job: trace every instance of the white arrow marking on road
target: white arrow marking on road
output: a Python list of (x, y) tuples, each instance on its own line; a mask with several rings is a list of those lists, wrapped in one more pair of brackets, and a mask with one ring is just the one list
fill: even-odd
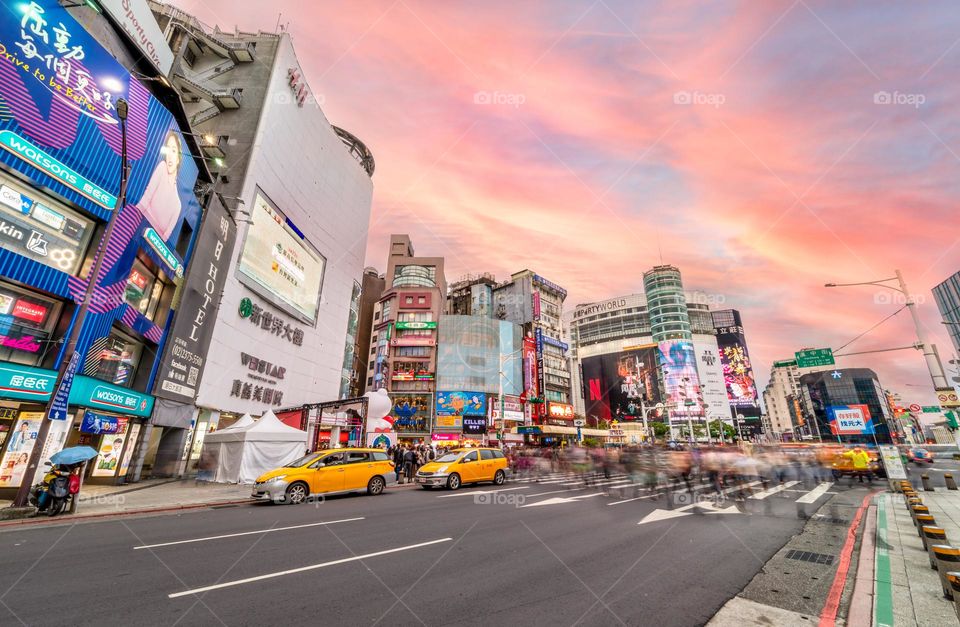
[(641, 520), (638, 525), (686, 516), (693, 515), (692, 512), (684, 511), (694, 507), (692, 506), (686, 506), (686, 507), (673, 510), (656, 509)]
[(524, 508), (538, 506), (559, 504), (573, 502), (578, 502), (579, 500), (596, 496), (602, 496), (602, 493), (595, 493), (591, 494), (583, 495), (568, 498), (560, 497), (556, 497), (542, 501), (522, 506)]
[(799, 481), (788, 481), (788, 482), (752, 495), (750, 498), (758, 500), (762, 500), (767, 498), (770, 496), (778, 493), (800, 483)]
[(149, 549), (174, 545), (207, 541), (249, 535), (270, 533), (280, 531), (304, 528), (356, 521), (366, 519), (363, 517), (337, 520), (306, 524), (286, 527), (244, 532), (192, 539), (147, 545), (137, 546), (132, 547), (134, 550), (145, 549)]
[(506, 491), (528, 489), (530, 486), (522, 486), (518, 487), (505, 488), (497, 490), (476, 490), (454, 493), (456, 494), (438, 495), (437, 498), (449, 498), (461, 496), (467, 496), (483, 494), (488, 494)]
[(797, 499), (796, 502), (807, 504), (813, 503), (822, 496), (833, 486), (833, 482), (827, 482), (819, 485), (805, 495)]
[(448, 537), (441, 539), (360, 555), (278, 572), (217, 584), (169, 594), (167, 598), (176, 598), (243, 584), (322, 568), (329, 566), (357, 561), (379, 556), (418, 548), (454, 540)]

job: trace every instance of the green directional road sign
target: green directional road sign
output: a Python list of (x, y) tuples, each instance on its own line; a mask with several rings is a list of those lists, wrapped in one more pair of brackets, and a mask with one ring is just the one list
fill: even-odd
[(830, 366), (835, 365), (832, 349), (828, 348), (812, 349), (799, 351), (795, 353), (796, 360), (798, 368), (810, 368)]

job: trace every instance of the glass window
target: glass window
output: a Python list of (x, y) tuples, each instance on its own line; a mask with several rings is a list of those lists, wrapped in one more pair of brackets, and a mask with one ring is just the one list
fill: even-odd
[(77, 275), (83, 263), (87, 248), (94, 231), (94, 222), (60, 203), (48, 198), (29, 187), (21, 184), (11, 177), (0, 174), (0, 247), (72, 275)]
[(126, 284), (124, 295), (125, 301), (138, 311), (152, 321), (156, 312), (158, 302), (163, 291), (164, 284), (158, 272), (147, 266), (140, 258), (135, 260)]
[(377, 451), (372, 453), (373, 461), (389, 461), (386, 453), (381, 451)]
[(472, 461), (477, 461), (478, 459), (477, 451), (472, 451), (465, 455), (461, 461), (465, 462)]
[(417, 298), (417, 303), (420, 304), (425, 304), (426, 300), (424, 296), (420, 296), (418, 297)]
[(39, 365), (47, 353), (58, 348), (51, 340), (52, 332), (58, 320), (61, 307), (59, 302), (43, 297), (6, 283), (0, 283), (0, 360), (27, 365)]
[(346, 463), (360, 463), (370, 461), (367, 453), (363, 452), (349, 452)]
[(95, 358), (96, 369), (92, 376), (119, 385), (128, 387), (132, 384), (141, 355), (142, 349), (141, 343), (115, 330), (107, 337), (93, 344), (95, 348), (102, 346)]
[(492, 450), (481, 449), (480, 452), (480, 458), (483, 460), (489, 460), (494, 459), (494, 455)]
[(339, 452), (340, 453), (335, 453), (325, 456), (321, 461), (325, 466), (329, 466), (338, 465), (344, 464), (345, 460), (345, 453)]

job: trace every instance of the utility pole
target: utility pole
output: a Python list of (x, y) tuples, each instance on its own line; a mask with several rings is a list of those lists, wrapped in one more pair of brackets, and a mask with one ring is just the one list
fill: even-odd
[[(129, 167), (127, 160), (127, 138), (126, 123), (128, 112), (128, 103), (122, 98), (116, 101), (116, 112), (121, 132), (121, 157), (120, 188), (115, 207), (111, 215), (95, 255), (83, 298), (77, 311), (58, 370), (56, 381), (37, 435), (37, 439), (30, 455), (27, 467), (13, 503), (13, 507), (24, 507), (28, 502), (31, 486), (29, 478), (34, 476), (49, 432), (51, 418), (58, 396), (69, 394), (69, 388), (80, 357), (76, 352), (78, 341), (97, 283), (100, 271), (116, 222), (116, 216), (125, 206)], [(65, 385), (64, 378), (68, 379)]]
[(928, 340), (920, 320), (914, 299), (910, 293), (900, 270), (898, 268), (895, 272), (899, 287), (904, 296), (906, 305), (913, 321), (917, 338), (923, 352), (929, 372), (935, 388), (946, 388), (951, 387), (948, 383), (938, 356)]

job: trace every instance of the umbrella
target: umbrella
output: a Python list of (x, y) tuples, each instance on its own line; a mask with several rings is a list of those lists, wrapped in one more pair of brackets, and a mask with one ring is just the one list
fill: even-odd
[(97, 456), (97, 451), (91, 447), (87, 446), (74, 446), (76, 447), (67, 448), (60, 451), (51, 456), (50, 460), (52, 464), (69, 465), (75, 464), (89, 460)]

